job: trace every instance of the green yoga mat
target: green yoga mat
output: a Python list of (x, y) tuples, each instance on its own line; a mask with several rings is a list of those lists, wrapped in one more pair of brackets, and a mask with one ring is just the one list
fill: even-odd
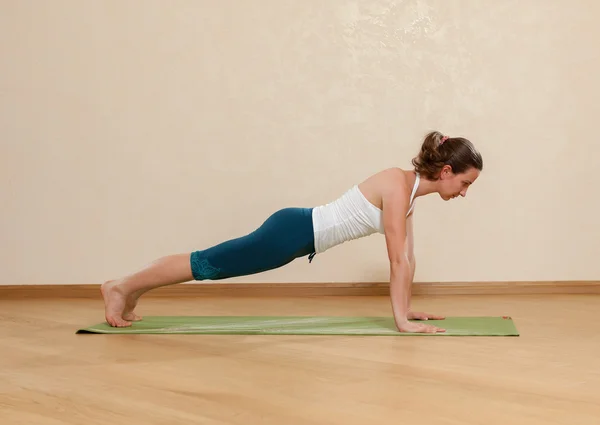
[(445, 329), (446, 332), (433, 334), (401, 333), (397, 331), (392, 317), (281, 316), (149, 316), (138, 322), (134, 322), (131, 327), (121, 328), (110, 327), (107, 322), (80, 329), (76, 333), (115, 334), (185, 334), (270, 335), (352, 335), (377, 336), (520, 336), (512, 319), (507, 317), (449, 317), (443, 320), (430, 320), (425, 322)]

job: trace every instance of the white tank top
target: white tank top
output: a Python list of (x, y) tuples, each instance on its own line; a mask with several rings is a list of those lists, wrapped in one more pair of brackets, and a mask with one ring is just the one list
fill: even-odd
[[(376, 233), (384, 234), (383, 211), (368, 201), (356, 184), (339, 198), (331, 203), (313, 208), (312, 214), (315, 244), (315, 253), (321, 253), (332, 247), (348, 241), (367, 236)], [(414, 205), (414, 198), (421, 178), (417, 172), (415, 181), (410, 198), (410, 205), (407, 216), (412, 212)]]

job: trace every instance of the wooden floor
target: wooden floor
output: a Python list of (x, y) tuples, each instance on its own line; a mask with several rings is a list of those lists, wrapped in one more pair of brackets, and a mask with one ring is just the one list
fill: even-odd
[[(571, 425), (600, 424), (600, 329), (597, 318), (600, 313), (600, 297), (592, 295), (455, 296), (417, 297), (412, 302), (422, 310), (449, 315), (511, 315), (521, 333), (520, 337), (424, 337), (254, 336), (157, 335), (75, 335), (76, 328), (104, 321), (101, 300), (0, 300), (0, 424), (27, 424), (113, 424), (240, 424), (306, 425), (357, 424), (508, 424)], [(386, 315), (390, 311), (387, 297), (275, 298), (243, 298), (141, 299), (140, 313), (150, 315), (253, 314)]]

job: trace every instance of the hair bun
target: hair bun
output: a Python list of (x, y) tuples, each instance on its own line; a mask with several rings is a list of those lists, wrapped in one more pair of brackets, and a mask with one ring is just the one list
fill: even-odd
[[(451, 138), (438, 131), (432, 131), (425, 136), (419, 154), (411, 160), (416, 172), (428, 179), (435, 180), (439, 177), (439, 174), (444, 165), (450, 165), (455, 174), (466, 172), (469, 168), (476, 168), (481, 171), (483, 168), (483, 161), (480, 153), (476, 151), (472, 143), (467, 139), (460, 137), (455, 137)], [(452, 140), (450, 144), (443, 144), (448, 140)]]

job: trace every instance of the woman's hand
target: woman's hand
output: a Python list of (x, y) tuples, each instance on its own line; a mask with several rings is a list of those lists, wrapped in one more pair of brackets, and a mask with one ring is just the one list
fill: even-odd
[(446, 318), (443, 316), (430, 314), (422, 312), (409, 312), (407, 315), (407, 319), (412, 320), (442, 320)]
[(432, 333), (445, 332), (445, 329), (434, 326), (421, 323), (416, 323), (407, 321), (397, 325), (399, 332), (416, 333)]

